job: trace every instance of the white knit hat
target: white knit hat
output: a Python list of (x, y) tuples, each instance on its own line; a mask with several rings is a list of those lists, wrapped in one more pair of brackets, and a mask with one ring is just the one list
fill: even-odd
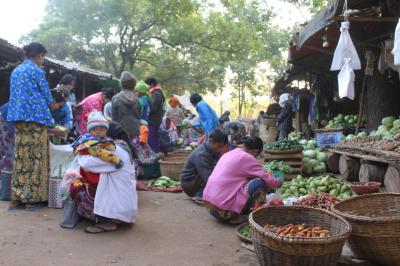
[(89, 131), (93, 128), (99, 126), (106, 127), (107, 129), (109, 128), (109, 124), (108, 122), (101, 112), (97, 111), (93, 111), (95, 112), (91, 112), (88, 117), (87, 127), (87, 131)]

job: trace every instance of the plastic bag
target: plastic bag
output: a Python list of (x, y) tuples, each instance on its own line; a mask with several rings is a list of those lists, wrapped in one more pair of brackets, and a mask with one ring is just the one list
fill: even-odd
[(399, 23), (397, 24), (395, 32), (394, 47), (391, 53), (394, 55), (394, 64), (396, 65), (400, 65), (400, 20), (399, 18)]
[(348, 30), (350, 25), (351, 24), (347, 21), (343, 22), (340, 30), (341, 34), (334, 55), (331, 67), (331, 71), (341, 70), (345, 64), (345, 58), (351, 58), (351, 66), (353, 70), (357, 70), (361, 69), (361, 63), (358, 55)]
[(281, 193), (280, 189), (277, 189), (275, 193), (268, 194), (266, 198), (266, 202), (265, 206), (282, 206), (283, 204), (282, 198), (281, 197)]
[(71, 169), (67, 170), (65, 175), (60, 184), (60, 188), (62, 199), (63, 201), (69, 198), (69, 193), (71, 184), (76, 180), (81, 177), (79, 173), (79, 168), (75, 169)]
[(68, 229), (71, 229), (75, 227), (78, 223), (80, 219), (77, 209), (77, 206), (75, 202), (68, 198), (65, 202), (63, 211), (63, 215), (61, 219), (60, 226), (60, 227)]
[(343, 67), (339, 73), (338, 78), (339, 92), (339, 96), (340, 98), (344, 98), (346, 97), (354, 101), (355, 95), (354, 82), (355, 76), (354, 72), (351, 66), (351, 59), (349, 58), (345, 58), (345, 63)]

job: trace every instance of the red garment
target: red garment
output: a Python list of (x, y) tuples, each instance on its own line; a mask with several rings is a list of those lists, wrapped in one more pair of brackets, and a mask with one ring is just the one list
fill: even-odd
[(150, 94), (152, 94), (156, 92), (157, 91), (162, 91), (160, 86), (159, 85), (155, 85), (157, 86), (150, 87)]
[(104, 106), (102, 100), (102, 92), (100, 92), (91, 95), (85, 98), (79, 105), (82, 106), (82, 112), (77, 118), (80, 132), (83, 134), (87, 132), (87, 121), (88, 117), (91, 112), (96, 111), (103, 112), (103, 108)]
[(81, 166), (80, 170), (80, 174), (82, 178), (82, 182), (91, 185), (97, 185), (99, 181), (100, 174), (98, 173), (93, 173), (85, 171)]

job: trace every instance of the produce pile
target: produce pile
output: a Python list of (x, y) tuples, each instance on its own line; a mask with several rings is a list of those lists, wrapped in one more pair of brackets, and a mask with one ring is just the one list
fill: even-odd
[(308, 175), (315, 174), (321, 174), (325, 173), (327, 168), (326, 166), (327, 154), (324, 152), (320, 151), (320, 149), (316, 148), (316, 144), (315, 140), (311, 140), (307, 142), (306, 140), (302, 140), (301, 142), (304, 146), (303, 156), (303, 173)]
[(281, 171), (288, 174), (292, 172), (292, 168), (288, 165), (283, 162), (284, 161), (278, 160), (274, 160), (270, 162), (269, 162), (264, 165), (264, 169), (269, 172), (277, 171)]
[(161, 176), (161, 177), (155, 180), (146, 181), (145, 184), (149, 187), (157, 187), (162, 189), (171, 188), (176, 188), (181, 186), (180, 182), (179, 181), (175, 181), (165, 176)]
[(400, 119), (396, 119), (395, 117), (391, 116), (382, 119), (382, 123), (381, 124), (376, 131), (372, 131), (369, 136), (376, 137), (381, 137), (386, 140), (390, 140), (394, 138), (394, 136), (400, 133)]
[(290, 133), (288, 137), (289, 140), (296, 141), (300, 141), (300, 140), (302, 136), (301, 132), (294, 131)]
[(268, 143), (264, 145), (264, 150), (281, 151), (294, 151), (301, 150), (304, 148), (303, 147), (298, 141), (286, 139), (281, 139), (283, 140), (275, 141), (277, 142)]
[(334, 204), (341, 202), (340, 201), (340, 200), (336, 198), (336, 197), (326, 193), (322, 193), (318, 195), (310, 195), (305, 197), (294, 203), (294, 205), (298, 205), (308, 207), (318, 208), (327, 210), (331, 210)]
[(339, 129), (344, 128), (348, 128), (355, 127), (357, 123), (357, 120), (358, 116), (356, 115), (348, 115), (338, 114), (338, 115), (333, 118), (333, 119), (329, 121), (327, 126), (325, 127), (328, 129), (333, 129), (337, 128)]
[(251, 229), (249, 225), (248, 224), (244, 226), (239, 230), (239, 232), (240, 234), (245, 237), (250, 238), (251, 238)]
[(305, 238), (324, 237), (331, 237), (332, 235), (330, 231), (319, 226), (315, 226), (303, 224), (289, 224), (284, 226), (280, 226), (268, 224), (264, 225), (264, 229), (271, 231), (280, 236), (293, 237)]
[(325, 176), (312, 177), (308, 178), (304, 178), (300, 175), (296, 178), (291, 180), (283, 183), (281, 188), (282, 198), (284, 199), (295, 196), (296, 197), (308, 195), (317, 195), (323, 193), (328, 193), (332, 196), (336, 197), (341, 200), (349, 199), (352, 195), (352, 192), (350, 186), (344, 183), (342, 180), (330, 177), (329, 175)]

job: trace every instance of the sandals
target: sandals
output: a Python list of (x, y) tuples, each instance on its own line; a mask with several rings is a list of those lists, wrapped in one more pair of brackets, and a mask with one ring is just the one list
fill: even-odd
[(193, 197), (191, 198), (193, 202), (199, 205), (203, 206), (204, 204), (204, 200), (203, 202), (202, 198), (197, 197)]
[(104, 222), (96, 224), (94, 226), (90, 226), (86, 227), (85, 232), (88, 233), (94, 234), (98, 233), (115, 231), (118, 229), (118, 225), (114, 223), (107, 222)]
[(36, 203), (34, 204), (27, 204), (25, 208), (25, 211), (32, 212), (40, 209), (46, 206), (45, 205), (44, 203)]

